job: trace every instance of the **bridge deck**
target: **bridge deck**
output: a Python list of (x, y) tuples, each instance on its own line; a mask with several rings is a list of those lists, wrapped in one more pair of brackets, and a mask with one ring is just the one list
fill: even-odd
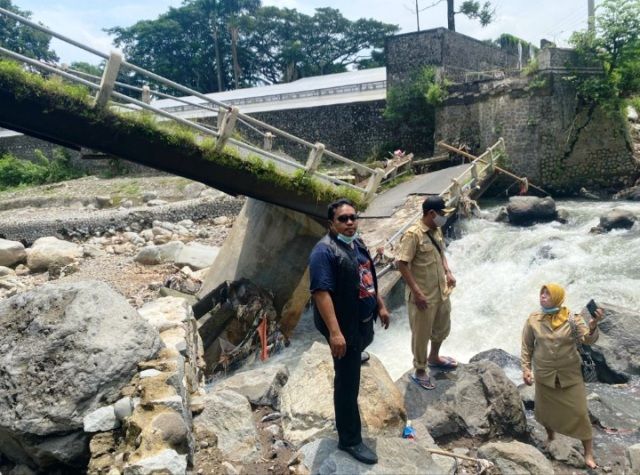
[(449, 185), (452, 179), (457, 177), (464, 171), (469, 168), (468, 164), (464, 165), (460, 165), (413, 177), (412, 179), (386, 191), (375, 198), (362, 215), (363, 218), (384, 218), (391, 217), (397, 208), (403, 205), (409, 195), (437, 195), (442, 193)]

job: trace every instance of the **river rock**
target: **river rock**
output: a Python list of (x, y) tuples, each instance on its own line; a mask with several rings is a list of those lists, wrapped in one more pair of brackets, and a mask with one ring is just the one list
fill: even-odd
[(528, 428), (531, 440), (538, 449), (547, 454), (550, 458), (574, 467), (581, 468), (585, 466), (582, 444), (579, 440), (575, 439), (556, 433), (554, 439), (551, 443), (547, 444), (547, 436), (546, 431), (543, 426), (534, 419), (528, 420)]
[(25, 261), (27, 255), (24, 247), (21, 242), (6, 240), (0, 238), (0, 266), (13, 266)]
[(376, 465), (365, 465), (357, 461), (345, 452), (338, 449), (336, 440), (327, 438), (319, 438), (301, 447), (299, 452), (304, 466), (311, 474), (365, 474), (369, 475), (384, 474), (401, 474), (405, 475), (416, 474), (426, 474), (433, 475), (446, 473), (433, 459), (430, 453), (414, 441), (398, 437), (394, 438), (379, 438), (371, 439), (365, 438), (364, 442), (377, 453), (379, 461)]
[(599, 383), (587, 383), (587, 400), (590, 418), (594, 422), (607, 429), (623, 431), (636, 431), (640, 430), (640, 399), (632, 386), (622, 385), (616, 386)]
[(499, 348), (495, 348), (493, 349), (487, 350), (474, 355), (469, 361), (469, 363), (473, 363), (485, 360), (493, 362), (502, 369), (509, 368), (514, 368), (519, 370), (521, 366), (519, 358)]
[(615, 208), (600, 217), (599, 228), (607, 232), (616, 229), (628, 229), (632, 228), (637, 219), (633, 212), (620, 208)]
[(197, 182), (193, 182), (186, 185), (183, 191), (183, 194), (186, 199), (193, 199), (197, 198), (201, 195), (202, 191), (208, 188), (204, 184)]
[(531, 410), (535, 408), (535, 386), (529, 386), (525, 384), (518, 385), (518, 390), (525, 408)]
[(629, 188), (622, 190), (615, 194), (613, 198), (617, 200), (621, 200), (640, 201), (640, 186), (636, 185)]
[(437, 439), (441, 437), (459, 434), (467, 434), (473, 437), (492, 437), (502, 435), (520, 436), (526, 434), (526, 421), (523, 405), (516, 386), (496, 364), (489, 361), (461, 365), (455, 372), (447, 375), (449, 379), (436, 379), (436, 390), (424, 391), (409, 379), (410, 371), (397, 383), (403, 392), (409, 418), (422, 420), (433, 437)]
[(0, 302), (0, 364), (3, 374), (1, 386), (11, 391), (12, 398), (0, 398), (0, 452), (15, 462), (42, 467), (58, 462), (71, 463), (85, 454), (88, 434), (83, 433), (83, 418), (98, 408), (117, 401), (120, 391), (136, 373), (138, 362), (153, 358), (162, 346), (158, 333), (143, 320), (125, 298), (103, 283), (96, 281), (46, 284)]
[(135, 257), (134, 261), (144, 265), (153, 265), (174, 262), (177, 257), (183, 249), (184, 245), (181, 241), (172, 241), (162, 245), (145, 247), (141, 249)]
[(197, 243), (189, 243), (182, 248), (178, 253), (175, 260), (175, 263), (180, 266), (188, 266), (194, 270), (199, 270), (211, 266), (218, 254), (220, 247), (213, 247), (204, 245)]
[(626, 455), (629, 462), (629, 465), (631, 469), (631, 473), (635, 474), (640, 473), (640, 443), (627, 447), (626, 451)]
[(96, 196), (95, 199), (96, 207), (99, 209), (109, 208), (113, 207), (113, 201), (111, 197), (109, 196)]
[(607, 303), (600, 303), (601, 307), (605, 310), (605, 317), (599, 324), (600, 336), (593, 348), (604, 355), (607, 365), (616, 371), (632, 374), (640, 375), (640, 312)]
[(33, 271), (46, 271), (53, 263), (62, 267), (72, 263), (76, 259), (83, 257), (83, 248), (79, 245), (52, 237), (45, 237), (37, 239), (33, 244), (27, 251), (27, 266)]
[(270, 406), (276, 409), (279, 407), (279, 398), (282, 387), (286, 384), (289, 377), (289, 373), (286, 365), (272, 365), (238, 373), (224, 380), (214, 388), (217, 390), (231, 390), (243, 395), (254, 405), (263, 405)]
[(16, 272), (12, 269), (8, 267), (2, 266), (0, 266), (0, 278), (8, 276), (16, 276)]
[(556, 205), (554, 200), (550, 197), (542, 198), (531, 196), (516, 196), (510, 198), (507, 207), (507, 211), (510, 223), (516, 225), (521, 225), (525, 226), (534, 224), (540, 222), (548, 222), (556, 219)]
[(483, 445), (478, 450), (478, 456), (491, 460), (503, 474), (517, 474), (548, 475), (554, 473), (554, 469), (550, 461), (537, 449), (533, 446), (516, 441), (510, 442), (494, 442)]
[(148, 475), (161, 474), (172, 475), (185, 475), (187, 472), (187, 456), (179, 454), (174, 449), (166, 449), (154, 455), (137, 461), (126, 466), (124, 470), (124, 475)]
[(211, 434), (217, 436), (218, 447), (225, 457), (231, 460), (249, 462), (256, 461), (260, 456), (260, 444), (251, 409), (248, 399), (235, 391), (225, 390), (208, 393), (204, 398), (204, 410), (192, 421), (197, 438), (204, 438), (198, 435)]
[[(333, 398), (333, 363), (328, 345), (316, 341), (308, 351), (304, 353), (291, 375), (281, 394), (281, 411), (283, 415), (284, 438), (297, 445), (319, 436), (335, 433)], [(363, 427), (372, 435), (387, 431), (399, 433), (404, 425), (405, 415), (402, 395), (394, 385), (384, 367), (375, 356), (371, 355), (368, 365), (362, 366), (359, 399), (359, 404)]]

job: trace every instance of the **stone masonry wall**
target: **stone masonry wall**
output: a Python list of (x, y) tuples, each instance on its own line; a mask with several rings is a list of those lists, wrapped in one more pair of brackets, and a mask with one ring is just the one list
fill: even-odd
[[(319, 142), (323, 143), (327, 149), (356, 161), (362, 161), (368, 157), (372, 151), (382, 146), (390, 140), (390, 133), (382, 115), (386, 104), (384, 100), (344, 104), (338, 104), (327, 106), (255, 113), (250, 115), (260, 120), (312, 143)], [(308, 149), (283, 138), (277, 138), (273, 145), (274, 150), (281, 148), (287, 153), (305, 163), (309, 152)], [(241, 127), (241, 131), (251, 137), (252, 133)], [(253, 135), (254, 140), (259, 140)]]
[(527, 176), (531, 181), (544, 187), (549, 191), (564, 194), (573, 194), (582, 187), (623, 187), (637, 171), (637, 165), (633, 160), (625, 123), (622, 118), (597, 109), (578, 108), (575, 92), (560, 74), (546, 74), (532, 79), (524, 78), (515, 80), (480, 82), (457, 88), (437, 112), (435, 139), (458, 144), (467, 144), (474, 152), (479, 153), (503, 136), (505, 140), (508, 157), (506, 166), (517, 174)]
[(387, 66), (387, 85), (391, 87), (410, 79), (413, 73), (423, 67), (431, 65), (453, 70), (460, 69), (470, 71), (483, 71), (497, 69), (512, 69), (517, 66), (518, 56), (504, 51), (499, 48), (467, 36), (441, 28), (388, 37), (386, 41), (385, 50)]

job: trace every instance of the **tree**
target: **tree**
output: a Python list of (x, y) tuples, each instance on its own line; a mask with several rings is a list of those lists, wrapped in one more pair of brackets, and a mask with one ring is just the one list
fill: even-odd
[[(51, 36), (30, 27), (8, 17), (0, 14), (0, 46), (9, 49), (22, 55), (50, 62), (56, 62), (58, 58), (54, 51), (49, 48)], [(20, 9), (12, 4), (11, 0), (0, 0), (0, 6), (19, 15), (27, 18), (31, 18), (31, 12)]]
[(618, 103), (620, 99), (627, 98), (640, 93), (640, 0), (605, 0), (597, 7), (596, 30), (575, 32), (570, 39), (584, 65), (602, 65), (602, 75), (578, 76), (578, 90), (582, 98), (589, 102), (609, 102)]
[[(448, 29), (452, 31), (456, 31), (455, 24), (455, 15), (462, 14), (471, 19), (478, 19), (482, 27), (486, 26), (494, 20), (495, 9), (492, 9), (490, 1), (486, 1), (482, 4), (476, 0), (467, 0), (463, 1), (458, 11), (455, 10), (455, 4), (454, 0), (447, 0), (447, 15)], [(417, 0), (416, 5), (415, 12), (418, 19), (418, 31), (419, 29), (419, 14), (420, 12), (434, 7), (443, 3), (445, 0), (437, 0), (421, 9)]]
[[(250, 85), (286, 82), (307, 76), (345, 71), (349, 68), (373, 67), (381, 64), (384, 38), (399, 29), (395, 26), (368, 19), (353, 21), (344, 18), (337, 9), (319, 8), (313, 16), (303, 14), (294, 9), (263, 7), (253, 10), (257, 1), (213, 0), (190, 0), (179, 8), (173, 8), (155, 20), (141, 21), (128, 28), (117, 27), (106, 31), (115, 36), (113, 43), (122, 48), (129, 61), (199, 91), (208, 92)], [(129, 78), (130, 82), (139, 84), (142, 80), (133, 73)]]

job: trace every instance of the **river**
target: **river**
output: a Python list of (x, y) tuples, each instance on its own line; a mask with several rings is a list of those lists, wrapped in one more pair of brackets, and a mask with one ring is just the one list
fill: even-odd
[[(640, 222), (630, 230), (616, 230), (606, 234), (592, 234), (588, 231), (598, 224), (600, 216), (615, 207), (625, 207), (640, 217), (640, 203), (622, 202), (557, 201), (557, 206), (569, 212), (568, 224), (553, 222), (522, 228), (485, 219), (459, 220), (452, 231), (459, 237), (450, 242), (447, 251), (448, 260), (457, 280), (457, 286), (452, 295), (452, 326), (450, 335), (443, 345), (442, 352), (464, 362), (479, 352), (492, 348), (500, 348), (519, 356), (521, 329), (528, 314), (538, 308), (538, 292), (544, 282), (558, 282), (567, 290), (566, 306), (578, 312), (590, 298), (631, 308), (640, 308)], [(379, 331), (369, 350), (380, 358), (394, 380), (411, 368), (410, 333), (405, 306), (394, 309), (392, 326), (386, 331)], [(495, 214), (500, 204), (482, 205), (484, 212)]]

